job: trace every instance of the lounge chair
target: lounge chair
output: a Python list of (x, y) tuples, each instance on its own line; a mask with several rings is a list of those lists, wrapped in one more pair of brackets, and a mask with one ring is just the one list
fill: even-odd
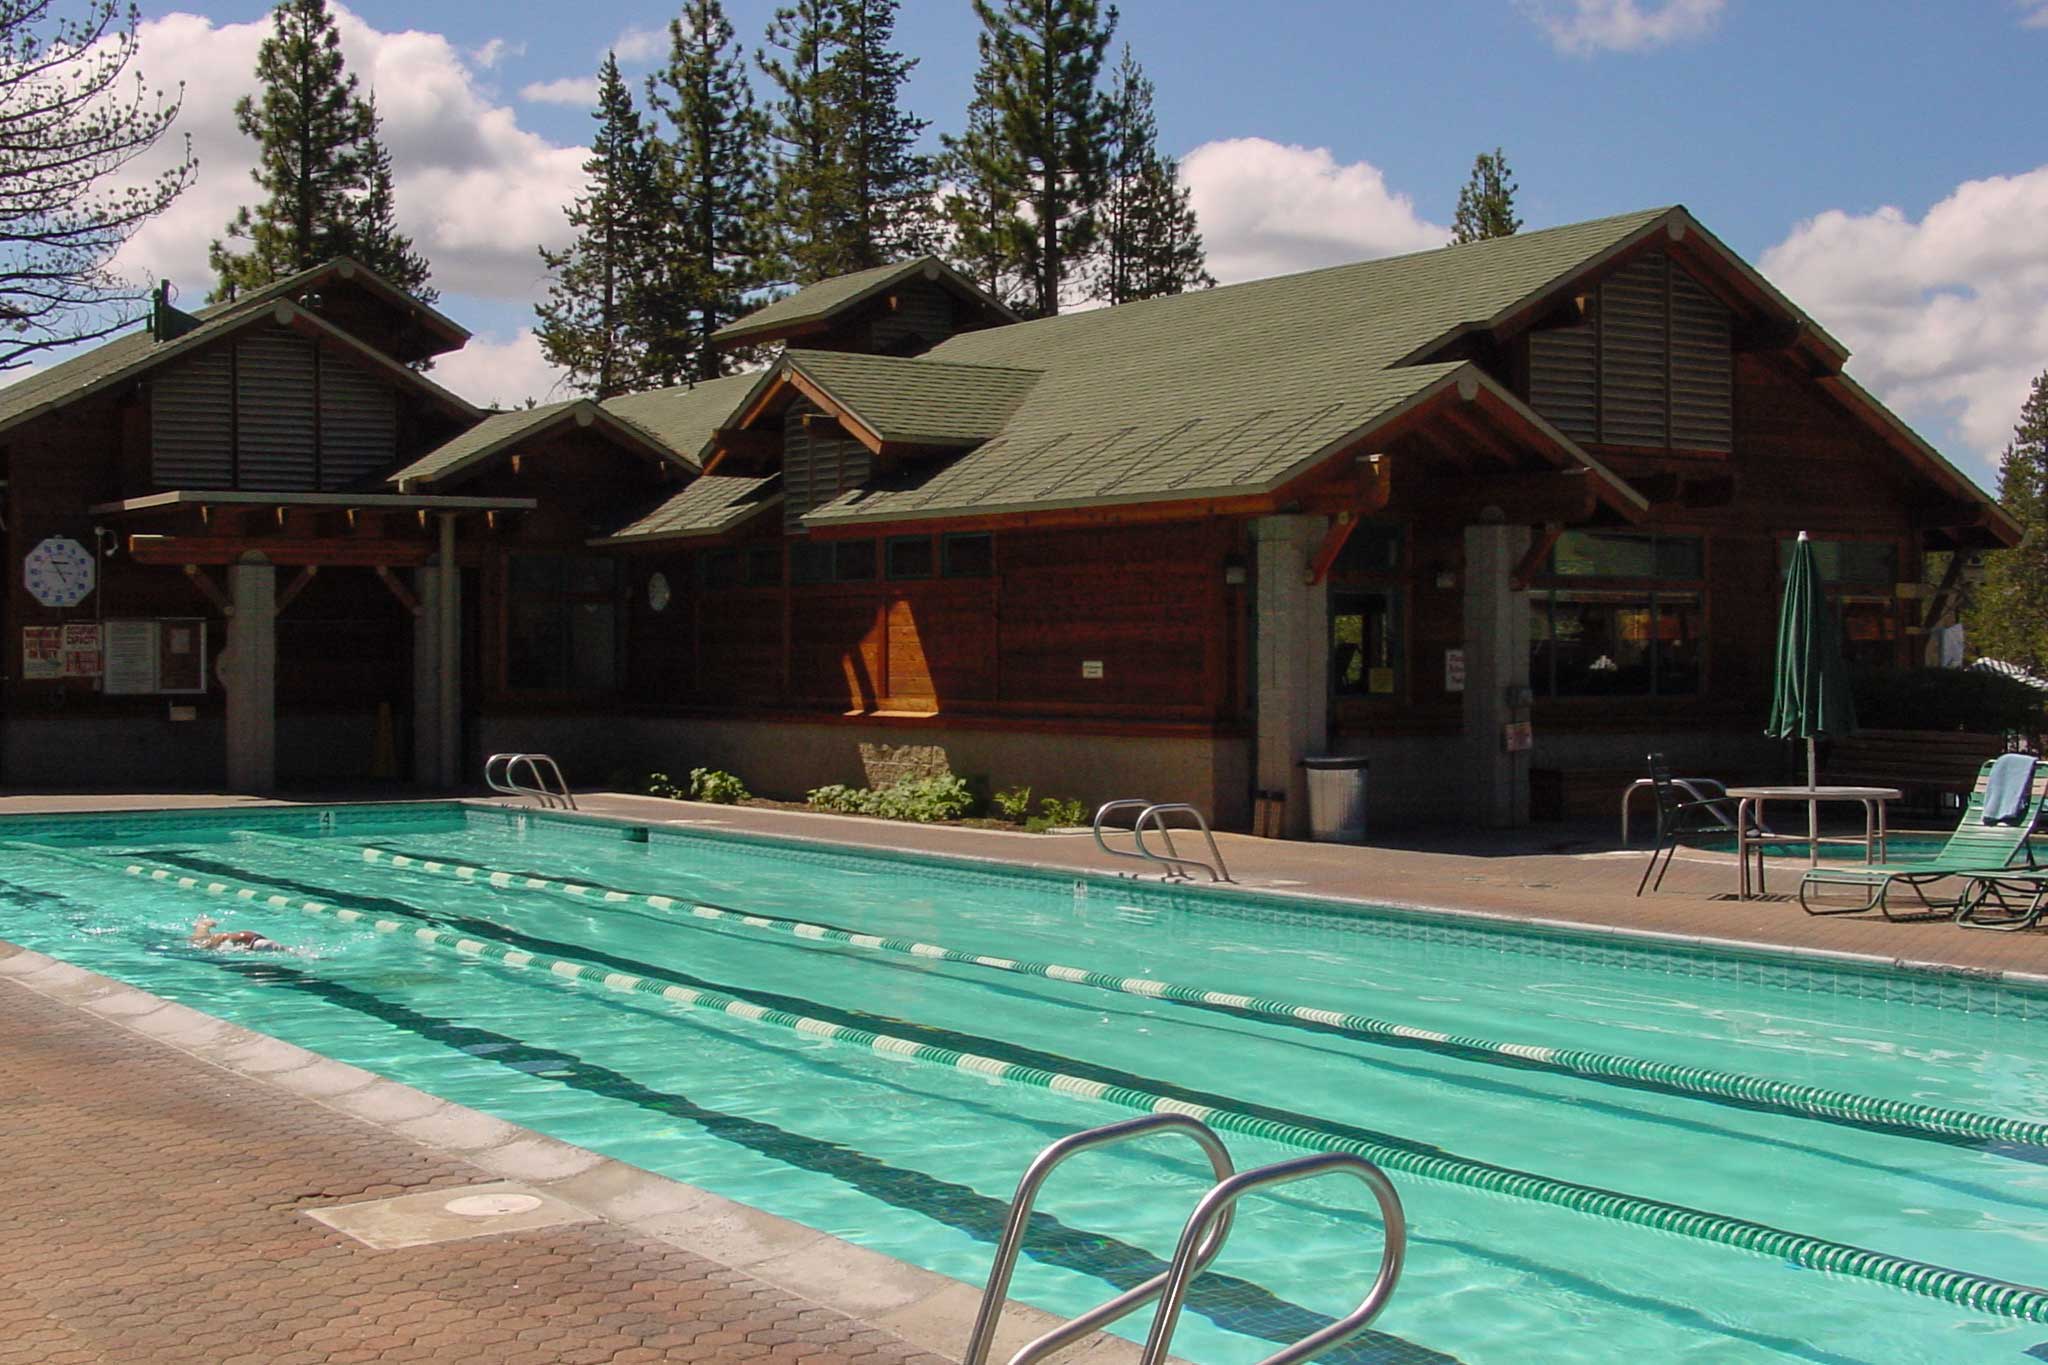
[[(1887, 900), (1895, 885), (1911, 890), (1921, 904), (1905, 918), (1924, 919), (1949, 916), (1958, 913), (1962, 897), (1946, 900), (1930, 899), (1926, 887), (1953, 878), (1987, 878), (2016, 868), (2030, 873), (2036, 866), (2030, 838), (2048, 810), (2048, 762), (2036, 766), (2020, 818), (2012, 823), (1986, 824), (1983, 817), (1989, 779), (1997, 758), (1982, 764), (1960, 821), (1942, 848), (1930, 857), (1879, 864), (1813, 868), (1803, 876), (1799, 888), (1799, 903), (1810, 915), (1849, 914), (1879, 910), (1887, 919), (1897, 920)], [(1851, 886), (1864, 894), (1861, 903), (1835, 906), (1813, 904), (1808, 892), (1824, 886)]]
[(1980, 875), (1970, 880), (1958, 902), (1954, 918), (1964, 928), (2008, 931), (2027, 929), (2039, 922), (2048, 907), (2048, 873), (2013, 871), (1991, 875)]

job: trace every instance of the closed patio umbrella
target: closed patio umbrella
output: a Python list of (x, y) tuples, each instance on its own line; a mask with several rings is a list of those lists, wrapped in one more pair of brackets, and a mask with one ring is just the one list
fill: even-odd
[[(1781, 739), (1805, 738), (1807, 747), (1808, 787), (1817, 786), (1816, 741), (1819, 736), (1843, 736), (1856, 728), (1853, 699), (1842, 654), (1840, 630), (1826, 596), (1809, 535), (1802, 530), (1795, 544), (1785, 581), (1778, 636), (1773, 707), (1765, 733)], [(1809, 841), (1817, 835), (1817, 801), (1809, 801)], [(1810, 863), (1817, 862), (1817, 843), (1809, 842)]]

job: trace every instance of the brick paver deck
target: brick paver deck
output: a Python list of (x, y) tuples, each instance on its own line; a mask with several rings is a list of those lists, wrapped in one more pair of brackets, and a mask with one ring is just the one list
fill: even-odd
[(491, 1182), (497, 1175), (265, 1083), (227, 1071), (8, 981), (0, 984), (0, 1363), (30, 1365), (106, 1362), (204, 1362), (208, 1365), (344, 1365), (348, 1362), (464, 1361), (495, 1365), (660, 1361), (733, 1361), (943, 1365), (894, 1336), (663, 1240), (605, 1221), (378, 1252), (301, 1215), (308, 1208), (417, 1190)]

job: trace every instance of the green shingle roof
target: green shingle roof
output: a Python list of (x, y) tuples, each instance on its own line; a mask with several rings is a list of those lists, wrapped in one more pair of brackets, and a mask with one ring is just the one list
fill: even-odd
[(880, 266), (810, 284), (720, 328), (711, 339), (724, 344), (756, 336), (787, 334), (790, 330), (829, 320), (832, 316), (908, 280), (918, 278), (949, 278), (956, 288), (981, 300), (991, 312), (1006, 318), (1015, 315), (936, 257), (926, 256), (903, 262)]
[(603, 540), (610, 542), (682, 538), (717, 535), (780, 503), (780, 474), (758, 477), (713, 474), (701, 476), (645, 514), (629, 521)]
[(1465, 367), (1401, 363), (1467, 326), (1499, 318), (1652, 227), (1672, 210), (1657, 209), (1575, 225), (956, 335), (910, 365), (970, 365), (1039, 372), (998, 434), (957, 461), (911, 469), (889, 486), (851, 492), (806, 517), (812, 523), (1269, 490)]
[(975, 444), (997, 434), (1041, 376), (1039, 370), (952, 363), (934, 360), (793, 349), (785, 351), (781, 364), (806, 376), (884, 442), (940, 446)]
[(603, 401), (602, 408), (637, 428), (649, 437), (694, 462), (698, 461), (713, 433), (730, 418), (761, 377), (758, 372), (735, 375), (686, 385), (617, 396)]
[(581, 400), (571, 400), (527, 409), (491, 413), (485, 419), (389, 476), (387, 481), (394, 485), (431, 483), (480, 460), (499, 449), (565, 418)]

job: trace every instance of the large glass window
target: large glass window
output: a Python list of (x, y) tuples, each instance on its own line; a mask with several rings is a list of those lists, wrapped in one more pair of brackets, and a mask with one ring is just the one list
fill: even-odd
[(1700, 539), (1632, 533), (1573, 531), (1560, 537), (1550, 556), (1547, 581), (1531, 593), (1531, 679), (1533, 691), (1544, 696), (1681, 696), (1697, 693), (1701, 686), (1705, 613), (1703, 603), (1704, 555)]
[(514, 556), (508, 566), (506, 683), (513, 690), (556, 692), (610, 692), (616, 690), (619, 674), (619, 574), (616, 560), (546, 556)]
[(1398, 697), (1400, 690), (1401, 647), (1396, 592), (1388, 591), (1333, 591), (1330, 595), (1330, 658), (1332, 695), (1339, 697)]
[[(1814, 560), (1841, 625), (1845, 658), (1853, 665), (1887, 667), (1896, 664), (1900, 625), (1896, 596), (1898, 576), (1898, 546), (1890, 541), (1814, 541)], [(1780, 576), (1786, 574), (1795, 541), (1787, 537), (1779, 542)]]
[(792, 583), (799, 585), (874, 581), (877, 569), (877, 548), (874, 540), (824, 542), (794, 538), (789, 544), (790, 574)]

